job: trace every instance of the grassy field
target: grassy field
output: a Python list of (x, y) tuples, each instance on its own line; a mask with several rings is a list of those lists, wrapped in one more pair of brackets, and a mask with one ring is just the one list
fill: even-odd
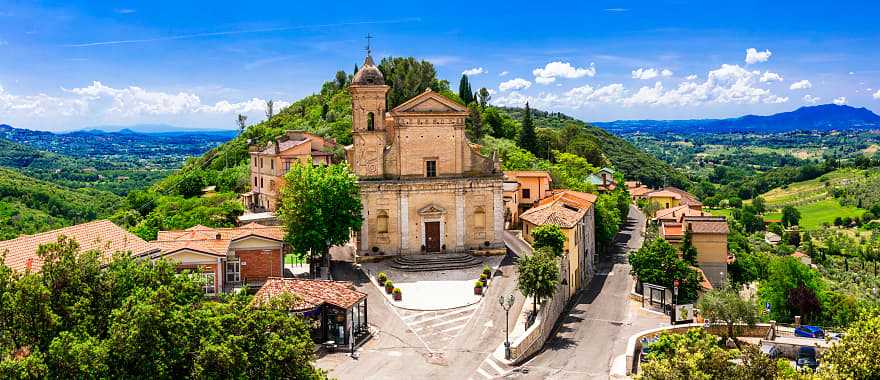
[[(830, 188), (836, 186), (844, 186), (848, 183), (855, 181), (864, 180), (864, 171), (857, 169), (847, 169), (840, 169), (826, 174), (816, 179), (795, 183), (787, 186), (773, 189), (761, 195), (769, 209), (780, 209), (787, 205), (800, 206), (831, 198)], [(826, 182), (830, 185), (826, 187)]]
[(709, 214), (713, 215), (714, 216), (725, 216), (728, 220), (732, 220), (733, 218), (732, 214), (733, 210), (728, 208), (726, 209), (711, 209), (707, 210)]
[(304, 260), (292, 254), (289, 254), (284, 256), (284, 260), (285, 264), (308, 264)]
[[(832, 224), (836, 217), (851, 217), (861, 216), (865, 210), (850, 206), (841, 206), (837, 200), (832, 198), (829, 198), (812, 203), (798, 206), (795, 207), (801, 212), (800, 228), (807, 230), (814, 230), (820, 227), (825, 222)], [(732, 213), (733, 209), (712, 209), (707, 211), (712, 215), (721, 216), (725, 216), (728, 220), (732, 220)], [(764, 220), (781, 220), (782, 216), (781, 212), (768, 212), (763, 215)]]

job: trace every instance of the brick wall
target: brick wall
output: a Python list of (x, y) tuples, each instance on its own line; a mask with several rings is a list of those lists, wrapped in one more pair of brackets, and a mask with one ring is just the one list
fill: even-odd
[(237, 250), (236, 254), (239, 258), (241, 262), (241, 277), (243, 281), (263, 281), (269, 277), (281, 277), (282, 256), (280, 248), (271, 250)]

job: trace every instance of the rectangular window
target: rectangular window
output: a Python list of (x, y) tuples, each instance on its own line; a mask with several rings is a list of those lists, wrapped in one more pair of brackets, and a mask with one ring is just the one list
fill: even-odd
[(522, 195), (523, 199), (530, 199), (530, 189), (522, 189)]
[(254, 180), (254, 185), (256, 188), (257, 184), (257, 178), (255, 175)]
[(289, 171), (290, 169), (290, 161), (285, 161), (284, 164), (284, 169), (285, 173)]
[(211, 272), (205, 272), (201, 273), (203, 281), (203, 288), (206, 295), (213, 295), (216, 293), (215, 284), (215, 273)]
[(264, 186), (264, 181), (262, 177), (260, 179), (260, 187), (263, 188)]
[(240, 261), (228, 261), (226, 264), (226, 281), (230, 283), (235, 283), (240, 282)]
[(271, 170), (274, 170), (274, 159), (270, 160), (270, 166)]
[(263, 168), (264, 164), (264, 159), (262, 158), (260, 158), (260, 168)]
[(435, 177), (437, 176), (436, 165), (436, 161), (432, 160), (428, 160), (427, 162), (426, 160), (426, 177)]

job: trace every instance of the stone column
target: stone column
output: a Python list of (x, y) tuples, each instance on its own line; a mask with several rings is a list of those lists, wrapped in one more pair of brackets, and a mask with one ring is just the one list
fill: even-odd
[(361, 192), (362, 208), (362, 217), (363, 221), (360, 233), (360, 244), (361, 252), (369, 252), (370, 246), (369, 248), (368, 235), (369, 231), (368, 226), (368, 198)]
[(399, 211), (400, 235), (400, 253), (408, 253), (409, 223), (408, 218), (409, 214), (408, 195), (405, 191), (401, 191), (399, 198)]
[(501, 182), (500, 184), (499, 182), (493, 190), (493, 208), (494, 234), (495, 232), (494, 241), (497, 242), (503, 242), (504, 215), (503, 194)]
[(455, 210), (456, 218), (456, 250), (464, 251), (465, 247), (465, 220), (464, 189), (457, 189), (455, 194), (456, 200)]

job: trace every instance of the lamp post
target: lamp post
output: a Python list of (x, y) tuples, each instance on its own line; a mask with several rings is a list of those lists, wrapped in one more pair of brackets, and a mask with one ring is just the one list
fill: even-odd
[(505, 359), (510, 360), (510, 353), (509, 330), (509, 312), (514, 302), (514, 296), (515, 295), (511, 294), (506, 297), (504, 296), (499, 296), (499, 303), (506, 313), (505, 320), (505, 329), (506, 333), (505, 346)]

